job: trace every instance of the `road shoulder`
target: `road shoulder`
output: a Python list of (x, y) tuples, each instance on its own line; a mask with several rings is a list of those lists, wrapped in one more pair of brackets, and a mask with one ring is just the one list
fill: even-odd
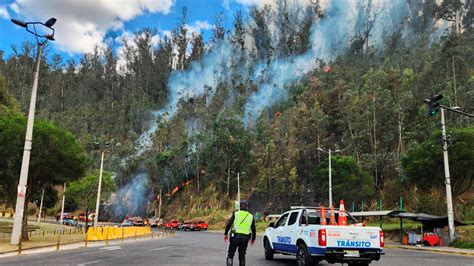
[(439, 246), (433, 247), (413, 246), (407, 245), (387, 244), (386, 243), (385, 248), (395, 248), (408, 250), (412, 250), (430, 252), (441, 253), (457, 255), (472, 256), (474, 257), (474, 250), (449, 247), (437, 247)]

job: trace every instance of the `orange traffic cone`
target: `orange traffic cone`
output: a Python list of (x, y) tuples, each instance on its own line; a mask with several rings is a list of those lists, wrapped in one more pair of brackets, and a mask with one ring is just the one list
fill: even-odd
[(335, 216), (334, 206), (332, 205), (331, 204), (330, 211), (330, 225), (337, 225), (336, 219)]
[(323, 206), (321, 206), (321, 212), (320, 221), (320, 225), (327, 225), (326, 214), (325, 207)]
[(344, 206), (344, 201), (342, 200), (340, 200), (339, 214), (338, 221), (338, 225), (347, 225), (347, 215)]

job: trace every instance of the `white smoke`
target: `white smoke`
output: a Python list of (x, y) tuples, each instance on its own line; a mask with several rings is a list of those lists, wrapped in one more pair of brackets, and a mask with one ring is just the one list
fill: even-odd
[(128, 184), (112, 195), (111, 202), (113, 202), (112, 207), (116, 218), (117, 217), (122, 217), (128, 215), (143, 215), (145, 211), (147, 202), (148, 188), (148, 183), (149, 181), (147, 173), (139, 173), (134, 176), (131, 183)]

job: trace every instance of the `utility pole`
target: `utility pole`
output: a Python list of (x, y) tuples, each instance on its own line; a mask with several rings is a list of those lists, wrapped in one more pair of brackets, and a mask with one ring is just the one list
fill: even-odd
[(158, 217), (160, 220), (161, 218), (161, 212), (162, 200), (161, 196), (162, 198), (162, 189), (160, 188), (159, 204)]
[(448, 217), (449, 237), (450, 242), (455, 239), (455, 235), (454, 216), (452, 195), (450, 175), (448, 153), (448, 142), (446, 134), (445, 121), (445, 116), (444, 111), (447, 110), (464, 115), (470, 117), (474, 117), (473, 114), (466, 113), (457, 109), (442, 105), (438, 102), (444, 97), (440, 94), (432, 96), (430, 99), (423, 100), (428, 104), (428, 115), (431, 116), (437, 115), (438, 111), (441, 111), (441, 115), (443, 155), (445, 177), (446, 195), (447, 213)]
[(440, 108), (441, 110), (442, 137), (443, 145), (443, 152), (444, 166), (445, 174), (446, 196), (447, 210), (448, 218), (448, 222), (450, 242), (452, 242), (455, 238), (454, 216), (453, 209), (452, 197), (451, 186), (449, 166), (448, 155), (448, 147), (446, 134), (445, 123), (444, 108)]
[(102, 177), (103, 169), (104, 155), (104, 151), (102, 151), (101, 156), (101, 162), (99, 176), (98, 190), (97, 194), (96, 207), (94, 219), (94, 227), (96, 227), (98, 226), (99, 210), (100, 201), (101, 189)]
[(61, 214), (60, 219), (60, 226), (62, 232), (63, 230), (63, 219), (64, 209), (65, 201), (66, 185), (66, 181), (64, 184), (64, 188), (62, 200)]
[(44, 194), (44, 190), (43, 188), (42, 193), (40, 204), (39, 215), (38, 213), (37, 223), (41, 223), (40, 222), (42, 211), (43, 202)]

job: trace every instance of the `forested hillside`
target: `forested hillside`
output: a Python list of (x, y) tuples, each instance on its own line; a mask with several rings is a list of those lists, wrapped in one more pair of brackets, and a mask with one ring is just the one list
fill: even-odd
[[(358, 209), (377, 208), (381, 198), (385, 209), (398, 208), (399, 197), (403, 197), (406, 210), (445, 214), (445, 191), (439, 116), (428, 116), (424, 99), (436, 94), (444, 94), (443, 105), (458, 106), (465, 112), (474, 114), (474, 2), (447, 0), (442, 3), (431, 1), (377, 1), (356, 5), (354, 11), (337, 1), (330, 7), (321, 6), (318, 0), (302, 7), (282, 0), (278, 6), (254, 7), (231, 18), (216, 17), (212, 38), (205, 40), (200, 34), (190, 34), (185, 26), (188, 10), (184, 8), (174, 31), (155, 45), (153, 39), (158, 30), (151, 28), (140, 30), (131, 38), (119, 40), (120, 49), (116, 48), (117, 40), (111, 39), (108, 46), (83, 55), (80, 61), (66, 61), (58, 55), (44, 53), (41, 67), (37, 115), (73, 132), (93, 160), (91, 169), (99, 168), (99, 151), (94, 149), (93, 141), (114, 141), (107, 151), (106, 169), (115, 173), (117, 186), (115, 215), (150, 212), (160, 190), (171, 200), (181, 196), (172, 190), (189, 179), (188, 193), (200, 202), (198, 208), (227, 208), (236, 196), (236, 173), (241, 172), (242, 193), (253, 202), (253, 209), (275, 211), (295, 204), (327, 204), (328, 155), (316, 148), (341, 150), (332, 157), (334, 199), (344, 198), (349, 206), (353, 205)], [(474, 119), (447, 112), (451, 170), (457, 217), (473, 220)], [(0, 74), (5, 80), (5, 87), (17, 100), (19, 109), (26, 113), (29, 103), (35, 47), (31, 42), (14, 45), (14, 53), (6, 57), (0, 53)], [(233, 20), (233, 28), (223, 28), (222, 19)], [(218, 193), (220, 204), (205, 199)], [(458, 27), (454, 23), (456, 12), (461, 14)]]

